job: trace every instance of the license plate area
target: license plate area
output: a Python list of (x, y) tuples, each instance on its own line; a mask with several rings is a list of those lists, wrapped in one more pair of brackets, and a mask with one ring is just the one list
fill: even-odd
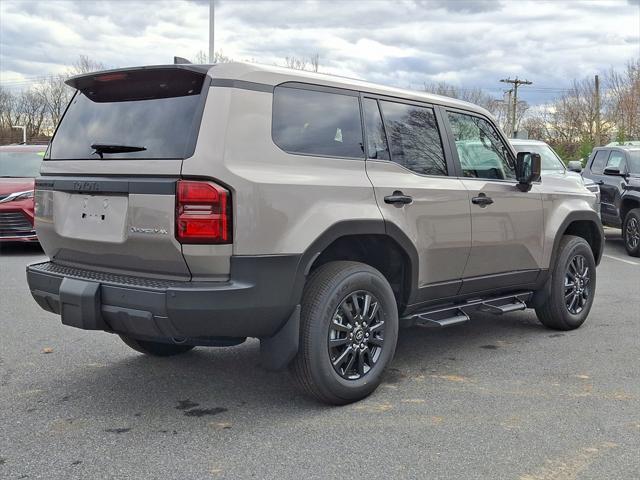
[(126, 238), (126, 228), (128, 208), (128, 197), (124, 195), (102, 195), (72, 194), (60, 192), (56, 192), (57, 201), (55, 203), (55, 220), (56, 229), (60, 235), (68, 238), (116, 243), (123, 243)]

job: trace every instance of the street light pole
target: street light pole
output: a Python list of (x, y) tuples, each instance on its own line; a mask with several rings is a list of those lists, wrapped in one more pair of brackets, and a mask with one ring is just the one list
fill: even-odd
[(14, 126), (11, 128), (22, 129), (23, 136), (23, 140), (22, 143), (25, 144), (26, 144), (26, 128), (25, 126), (17, 125), (15, 126)]
[(214, 20), (215, 0), (209, 0), (209, 62), (214, 64), (214, 58), (215, 54), (214, 47)]

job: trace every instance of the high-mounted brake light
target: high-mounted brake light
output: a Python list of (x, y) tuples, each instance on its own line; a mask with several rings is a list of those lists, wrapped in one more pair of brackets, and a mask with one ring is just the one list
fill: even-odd
[(112, 81), (123, 80), (127, 78), (129, 76), (125, 73), (124, 72), (120, 73), (116, 73), (104, 74), (94, 77), (94, 80), (98, 82), (107, 82)]
[(228, 190), (214, 183), (205, 181), (178, 180), (177, 184), (176, 207), (176, 238), (180, 243), (191, 244), (226, 244), (231, 243), (231, 231), (232, 227), (230, 194)]

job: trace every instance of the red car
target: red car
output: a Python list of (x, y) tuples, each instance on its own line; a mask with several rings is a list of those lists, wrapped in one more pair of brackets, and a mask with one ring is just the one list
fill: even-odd
[(47, 145), (9, 145), (0, 147), (0, 242), (37, 242), (37, 237), (34, 228), (34, 180), (39, 174), (40, 166)]

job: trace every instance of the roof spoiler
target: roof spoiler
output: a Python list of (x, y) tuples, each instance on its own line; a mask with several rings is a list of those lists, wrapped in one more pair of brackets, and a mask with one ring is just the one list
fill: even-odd
[(92, 82), (97, 77), (102, 77), (122, 73), (147, 70), (156, 70), (179, 69), (194, 71), (206, 75), (211, 67), (211, 65), (206, 65), (186, 63), (187, 64), (178, 64), (162, 65), (146, 66), (126, 68), (98, 71), (74, 76), (65, 81), (66, 84), (76, 89), (81, 89), (85, 85)]

